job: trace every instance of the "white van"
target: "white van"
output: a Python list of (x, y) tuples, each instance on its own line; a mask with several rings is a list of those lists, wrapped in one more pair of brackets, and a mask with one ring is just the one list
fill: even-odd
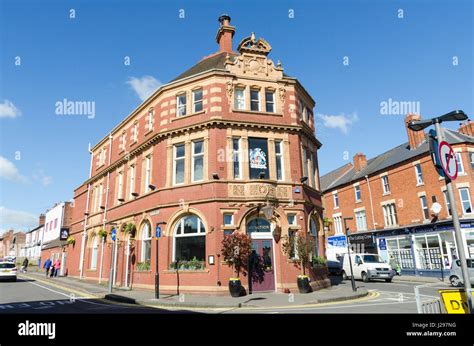
[[(390, 265), (375, 254), (366, 254), (355, 253), (351, 254), (353, 274), (355, 279), (360, 279), (366, 282), (373, 279), (383, 279), (387, 282), (391, 282), (393, 277), (395, 274)], [(343, 279), (348, 280), (351, 276), (350, 262), (347, 252), (342, 259), (342, 273)]]

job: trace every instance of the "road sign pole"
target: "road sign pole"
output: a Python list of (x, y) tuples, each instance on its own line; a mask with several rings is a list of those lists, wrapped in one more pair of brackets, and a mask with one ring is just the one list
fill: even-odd
[(115, 244), (116, 240), (114, 240), (114, 242), (112, 245), (112, 254), (110, 264), (110, 269), (109, 282), (109, 286), (108, 293), (110, 294), (112, 293), (113, 279), (114, 273), (113, 262), (114, 262), (113, 260), (115, 256)]
[[(461, 262), (461, 267), (463, 276), (464, 286), (467, 297), (468, 305), (470, 313), (474, 312), (473, 311), (472, 298), (470, 292), (470, 281), (468, 271), (466, 256), (464, 250), (464, 246), (457, 209), (452, 186), (452, 182), (450, 178), (445, 173), (445, 179), (447, 191), (447, 196), (451, 207), (453, 224), (455, 232), (455, 237), (457, 245), (458, 250), (459, 258)], [(443, 131), (437, 118), (435, 124), (438, 139), (438, 143), (441, 143), (444, 139)]]
[(156, 261), (155, 280), (155, 298), (158, 299), (159, 299), (159, 273), (158, 266), (159, 268), (158, 261), (158, 249), (159, 239), (158, 237), (154, 237), (156, 238)]

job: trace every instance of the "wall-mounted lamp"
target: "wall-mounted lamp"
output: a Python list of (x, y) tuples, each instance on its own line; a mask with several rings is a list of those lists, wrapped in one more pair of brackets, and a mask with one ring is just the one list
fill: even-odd
[(131, 195), (135, 197), (138, 197), (139, 195), (139, 193), (137, 192), (132, 192)]
[(215, 264), (215, 260), (214, 255), (209, 255), (208, 258), (208, 263), (209, 265), (213, 265)]
[(308, 177), (307, 176), (303, 176), (303, 178), (302, 176), (300, 180), (302, 184), (306, 182), (308, 179)]
[(219, 176), (218, 173), (213, 173), (212, 175), (213, 179), (218, 180), (219, 180)]
[(156, 189), (156, 186), (152, 184), (149, 184), (148, 186), (152, 191)]

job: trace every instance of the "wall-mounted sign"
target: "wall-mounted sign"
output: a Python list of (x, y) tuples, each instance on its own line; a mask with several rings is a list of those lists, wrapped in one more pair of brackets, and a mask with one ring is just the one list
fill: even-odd
[(378, 241), (379, 249), (382, 250), (387, 250), (387, 248), (386, 239), (384, 238), (379, 238)]
[(68, 239), (69, 235), (69, 229), (67, 228), (61, 228), (60, 233), (60, 240), (63, 241)]
[[(249, 157), (250, 179), (257, 179), (261, 178), (268, 179), (269, 177), (268, 160), (268, 148), (267, 139), (259, 138), (248, 138), (249, 150)], [(264, 175), (262, 178), (259, 173), (263, 173)]]

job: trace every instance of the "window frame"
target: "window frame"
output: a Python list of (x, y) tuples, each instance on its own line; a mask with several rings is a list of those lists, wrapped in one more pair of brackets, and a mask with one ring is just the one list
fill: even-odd
[[(204, 223), (199, 216), (193, 214), (189, 214), (181, 217), (175, 225), (173, 231), (173, 240), (172, 257), (172, 261), (176, 263), (176, 238), (185, 237), (203, 236), (206, 237), (206, 228)], [(184, 234), (184, 220), (189, 217), (197, 217), (197, 225), (198, 233), (190, 233)], [(206, 263), (206, 238), (204, 241), (204, 260)], [(178, 234), (178, 229), (179, 227), (183, 228), (181, 234)]]
[[(147, 261), (151, 262), (151, 244), (153, 236), (152, 233), (151, 226), (149, 222), (145, 222), (142, 227), (141, 234), (141, 245), (140, 258), (142, 263), (147, 262)], [(146, 260), (146, 254), (145, 247), (146, 243), (149, 243), (150, 253), (150, 258)], [(145, 228), (148, 228), (148, 233), (145, 238)]]
[(89, 270), (96, 270), (97, 268), (98, 250), (98, 237), (96, 236), (94, 236), (91, 242), (91, 249), (90, 266)]
[[(223, 213), (223, 225), (226, 227), (233, 226), (234, 224), (234, 214), (232, 213), (225, 212), (227, 213)], [(230, 223), (226, 223), (226, 217), (230, 216)]]
[(389, 180), (388, 179), (388, 175), (383, 175), (381, 178), (383, 190), (383, 194), (389, 194), (391, 193), (390, 188)]
[[(185, 183), (186, 179), (186, 165), (185, 161), (186, 155), (186, 147), (185, 143), (179, 143), (173, 145), (173, 185), (182, 185)], [(177, 161), (183, 161), (183, 175), (182, 182), (177, 182), (176, 177), (177, 179), (177, 171), (176, 173), (177, 165)], [(183, 148), (184, 153), (182, 157), (177, 157), (177, 148), (182, 146)]]
[[(232, 160), (233, 164), (232, 166), (233, 174), (233, 178), (236, 179), (242, 179), (243, 175), (242, 174), (242, 145), (241, 147), (242, 138), (240, 137), (233, 137), (232, 140), (232, 150), (233, 156)], [(237, 176), (236, 173), (235, 167), (236, 162), (237, 162), (239, 173)], [(237, 145), (238, 149), (236, 151), (234, 144), (237, 143)], [(237, 157), (237, 161), (235, 160)]]
[(442, 190), (445, 202), (446, 209), (448, 217), (452, 217), (452, 213), (451, 204), (448, 198), (448, 194), (447, 190)]
[(416, 164), (415, 165), (415, 169), (417, 185), (421, 185), (424, 184), (423, 175), (421, 165), (422, 164), (418, 163)]
[(116, 174), (118, 175), (117, 182), (118, 186), (117, 187), (117, 202), (119, 199), (123, 199), (123, 177), (124, 179), (123, 171), (120, 171)]
[[(265, 112), (270, 113), (276, 113), (276, 104), (275, 95), (275, 91), (271, 89), (265, 89)], [(269, 111), (268, 109), (268, 105), (271, 105), (272, 107), (272, 111)], [(270, 102), (267, 96), (270, 95), (272, 96), (272, 100)]]
[(464, 175), (465, 173), (465, 171), (462, 158), (462, 152), (455, 152), (456, 158), (458, 165), (458, 174), (460, 175)]
[[(204, 110), (203, 103), (203, 88), (200, 88), (192, 90), (192, 112), (195, 113), (201, 112)], [(201, 97), (200, 100), (196, 100), (195, 95), (199, 92), (201, 93)], [(196, 105), (199, 104), (200, 104), (201, 109), (200, 110), (196, 110)]]
[[(176, 96), (176, 117), (183, 117), (187, 115), (187, 97), (186, 93), (181, 93), (177, 95)], [(184, 103), (180, 103), (180, 98), (181, 98), (184, 97)], [(180, 109), (184, 110), (183, 114), (180, 114)]]
[[(260, 89), (255, 88), (251, 88), (250, 91), (250, 110), (254, 112), (261, 112), (261, 97), (260, 93), (261, 93)], [(257, 110), (252, 109), (252, 104), (253, 102), (257, 102), (258, 108)], [(258, 96), (258, 99), (256, 100), (252, 98), (252, 93), (255, 93), (255, 91)]]
[(429, 220), (430, 220), (430, 215), (429, 211), (428, 202), (426, 196), (427, 195), (420, 195), (419, 198), (421, 206), (423, 218), (424, 221)]
[[(360, 185), (355, 185), (357, 186), (354, 186), (355, 197), (355, 201), (357, 202), (361, 202), (361, 194)], [(358, 196), (359, 193), (359, 198)]]
[(333, 199), (334, 209), (338, 209), (339, 207), (339, 201), (338, 192), (336, 192), (331, 195), (333, 195)]
[(147, 193), (151, 191), (150, 187), (149, 186), (151, 183), (151, 154), (150, 154), (146, 156), (145, 161), (145, 193)]
[[(192, 141), (191, 150), (192, 148), (191, 168), (192, 168), (191, 173), (191, 181), (193, 182), (197, 182), (204, 181), (204, 155), (205, 151), (204, 146), (204, 140), (202, 139), (197, 139), (199, 140)], [(195, 162), (196, 158), (202, 158), (202, 178), (197, 180), (196, 178), (195, 180)], [(200, 142), (201, 144), (202, 151), (199, 153), (195, 153), (195, 144)]]
[(130, 199), (134, 197), (134, 196), (131, 194), (136, 192), (135, 189), (136, 180), (135, 177), (135, 164), (131, 164), (129, 168), (130, 175), (129, 178), (129, 197)]
[[(276, 172), (275, 176), (277, 181), (283, 181), (285, 180), (284, 167), (284, 151), (283, 140), (276, 140), (274, 141), (275, 147), (275, 166)], [(278, 173), (280, 169), (281, 176), (279, 177), (278, 178)], [(277, 149), (278, 147), (279, 152), (278, 154)]]
[[(234, 90), (234, 109), (237, 110), (245, 110), (246, 108), (246, 98), (245, 87), (240, 87), (236, 86)], [(238, 95), (237, 91), (242, 92), (241, 96), (243, 97), (239, 98)], [(242, 107), (239, 106), (241, 103)]]
[[(366, 212), (364, 209), (362, 210), (355, 211), (356, 227), (358, 232), (359, 231), (364, 231), (368, 230), (367, 221), (367, 217)], [(363, 217), (361, 216), (362, 214), (363, 216)]]
[(154, 117), (154, 108), (151, 108), (148, 113), (147, 130), (150, 131), (153, 129)]
[[(470, 195), (470, 188), (468, 187), (461, 187), (459, 188), (458, 188), (461, 205), (463, 215), (470, 215), (474, 213), (473, 210), (472, 201)], [(469, 209), (471, 210), (470, 212), (466, 212), (464, 205), (465, 202), (469, 202)], [(463, 200), (462, 193), (463, 190), (467, 190), (467, 200)]]

